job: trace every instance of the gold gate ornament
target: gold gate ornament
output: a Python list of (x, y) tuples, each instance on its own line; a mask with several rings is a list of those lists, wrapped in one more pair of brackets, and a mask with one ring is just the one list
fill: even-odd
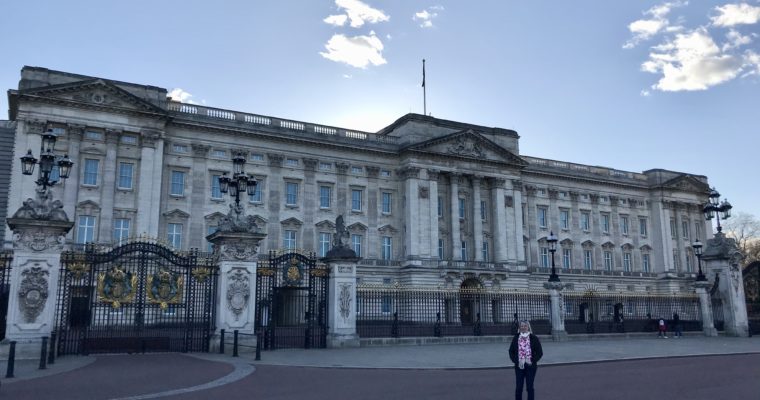
[(114, 309), (120, 308), (122, 303), (132, 303), (136, 295), (137, 279), (137, 275), (133, 274), (129, 271), (125, 272), (122, 266), (113, 266), (109, 272), (99, 274), (97, 291), (101, 301), (106, 302), (110, 302)]
[(161, 309), (167, 309), (169, 304), (180, 304), (183, 291), (184, 280), (182, 276), (176, 275), (165, 269), (164, 268), (152, 275), (148, 275), (147, 284), (148, 289), (147, 294), (148, 299), (151, 303), (160, 304)]

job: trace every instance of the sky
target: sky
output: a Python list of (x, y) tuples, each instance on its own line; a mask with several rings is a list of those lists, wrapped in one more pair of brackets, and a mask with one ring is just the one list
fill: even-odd
[[(422, 59), (426, 60), (427, 113), (435, 117), (515, 130), (520, 134), (520, 154), (636, 172), (659, 168), (704, 175), (734, 206), (733, 213), (744, 212), (760, 217), (760, 188), (756, 174), (760, 108), (760, 0), (640, 1), (581, 0), (569, 1), (320, 0), (280, 1), (80, 1), (1, 0), (0, 11), (0, 88), (16, 89), (22, 66), (28, 65), (166, 88), (176, 99), (214, 107), (372, 132), (379, 130), (409, 112), (423, 113)], [(0, 110), (8, 110), (7, 97), (0, 95)]]

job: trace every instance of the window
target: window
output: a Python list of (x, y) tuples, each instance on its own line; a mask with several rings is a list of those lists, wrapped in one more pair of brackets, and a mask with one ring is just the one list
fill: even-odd
[(352, 248), (358, 257), (362, 257), (362, 245), (363, 235), (353, 234), (351, 236), (351, 242)]
[(623, 255), (623, 267), (624, 271), (629, 272), (632, 270), (631, 257), (631, 253), (629, 252), (624, 252)]
[(460, 219), (465, 219), (466, 213), (466, 199), (462, 198), (458, 198), (458, 214)]
[(702, 236), (702, 232), (700, 222), (699, 220), (694, 224), (695, 228), (695, 233), (696, 239), (700, 239)]
[(588, 270), (591, 270), (593, 266), (593, 257), (592, 250), (584, 250), (584, 268)]
[(480, 204), (480, 214), (481, 220), (485, 221), (487, 220), (486, 215), (487, 217), (487, 205), (486, 201), (481, 201)]
[(286, 182), (286, 205), (295, 206), (298, 200), (298, 183), (290, 182)]
[(219, 178), (220, 180), (221, 175), (217, 174), (213, 174), (212, 176), (211, 189), (211, 198), (214, 199), (222, 199), (222, 191), (221, 193)]
[(133, 176), (134, 164), (121, 162), (119, 165), (119, 172), (118, 189), (132, 189)]
[(465, 241), (461, 241), (461, 253), (460, 251), (461, 259), (464, 260), (468, 260), (467, 247), (467, 242)]
[(689, 238), (689, 222), (685, 220), (683, 220), (682, 223), (682, 238), (686, 240), (690, 239)]
[(390, 260), (392, 257), (392, 238), (387, 236), (383, 236), (382, 238), (382, 242), (381, 255), (383, 260)]
[(331, 240), (331, 234), (329, 233), (320, 232), (319, 235), (319, 253), (320, 257), (325, 257), (330, 248)]
[(686, 271), (688, 272), (692, 272), (692, 263), (691, 254), (690, 254), (687, 252), (685, 259), (685, 263)]
[(97, 185), (98, 181), (99, 160), (95, 159), (85, 159), (84, 174), (83, 185)]
[(621, 233), (624, 235), (628, 235), (629, 231), (629, 221), (627, 216), (621, 216), (620, 222), (621, 226)]
[(548, 247), (540, 247), (540, 261), (541, 267), (548, 267), (550, 266), (549, 261), (549, 251)]
[(640, 217), (639, 220), (639, 230), (640, 234), (642, 237), (646, 237), (647, 235), (647, 219), (642, 217)]
[(329, 186), (320, 186), (320, 191), (319, 204), (320, 208), (325, 209), (330, 208), (331, 206), (331, 196), (332, 188)]
[(572, 250), (570, 249), (563, 249), (562, 252), (562, 264), (564, 269), (568, 269), (571, 268), (572, 264)]
[(484, 238), (483, 240), (482, 247), (482, 255), (483, 261), (489, 261), (489, 245), (488, 241)]
[(670, 221), (671, 238), (674, 239), (676, 239), (677, 233), (676, 222), (674, 218), (671, 218)]
[(355, 175), (360, 175), (363, 173), (363, 169), (362, 167), (352, 166), (351, 169), (351, 173)]
[(173, 144), (172, 148), (173, 152), (178, 153), (188, 153), (188, 148), (186, 145), (178, 144)]
[[(216, 226), (211, 226), (207, 227), (207, 235), (210, 235), (214, 233), (218, 230), (218, 227)], [(213, 243), (209, 242), (208, 241), (207, 252), (212, 253), (213, 251)]]
[(261, 203), (263, 198), (263, 194), (265, 186), (265, 183), (263, 179), (257, 179), (257, 182), (255, 191), (253, 196), (249, 196), (249, 202), (254, 203)]
[(289, 167), (297, 167), (299, 164), (298, 159), (291, 158), (287, 158), (286, 161), (285, 165)]
[(561, 229), (566, 230), (570, 229), (569, 228), (569, 211), (567, 210), (560, 210), (560, 223)]
[(391, 171), (389, 170), (382, 169), (380, 173), (381, 176), (384, 177), (390, 177), (391, 175)]
[(114, 220), (113, 225), (113, 242), (116, 244), (126, 240), (129, 238), (129, 233), (130, 219), (123, 219), (119, 218)]
[(438, 258), (442, 260), (443, 259), (444, 259), (445, 250), (444, 243), (445, 243), (443, 239), (438, 239)]
[(678, 249), (674, 249), (673, 252), (673, 265), (674, 269), (678, 270), (680, 266), (680, 258)]
[(545, 207), (538, 207), (537, 210), (537, 218), (538, 226), (542, 228), (546, 228), (547, 226), (547, 208)]
[(382, 213), (386, 214), (390, 214), (391, 212), (392, 198), (392, 194), (387, 192), (383, 192), (382, 195)]
[(590, 213), (588, 212), (582, 212), (581, 215), (581, 229), (586, 232), (590, 231)]
[(283, 247), (287, 249), (295, 249), (297, 245), (296, 232), (297, 231), (291, 230), (285, 230), (283, 233)]
[(332, 169), (332, 165), (331, 163), (323, 162), (319, 162), (319, 167), (318, 165), (319, 170), (324, 171), (329, 171)]
[(438, 217), (443, 217), (443, 203), (442, 198), (443, 197), (439, 196), (437, 198), (437, 209)]
[(604, 213), (602, 214), (601, 215), (601, 224), (602, 232), (605, 233), (609, 233), (610, 229), (610, 218), (609, 214)]
[(649, 254), (642, 254), (641, 257), (641, 269), (645, 272), (649, 272)]
[(77, 233), (77, 243), (83, 244), (92, 242), (94, 238), (95, 218), (94, 216), (80, 216), (79, 221)]
[(264, 161), (264, 157), (263, 154), (251, 154), (250, 157), (251, 161), (258, 162), (262, 162)]
[(183, 196), (184, 194), (185, 177), (185, 173), (181, 171), (171, 171), (171, 181), (170, 194), (176, 196)]
[(362, 211), (362, 190), (358, 189), (352, 189), (351, 192), (351, 211), (359, 212)]
[(212, 157), (217, 158), (227, 158), (227, 154), (226, 150), (224, 150), (214, 149), (212, 152)]
[(181, 248), (182, 242), (182, 228), (183, 228), (182, 224), (174, 223), (169, 223), (167, 227), (167, 240), (171, 246), (178, 249)]
[(98, 140), (102, 140), (103, 136), (101, 132), (95, 131), (85, 131), (85, 133), (84, 135), (86, 139)]
[(604, 262), (605, 268), (607, 271), (611, 271), (613, 267), (612, 252), (608, 251), (604, 251)]
[(136, 136), (128, 135), (123, 135), (125, 136), (121, 136), (121, 142), (124, 144), (137, 144), (137, 138)]

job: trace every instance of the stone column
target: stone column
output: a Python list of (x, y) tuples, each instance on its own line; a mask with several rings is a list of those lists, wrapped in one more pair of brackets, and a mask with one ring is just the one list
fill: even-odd
[(476, 176), (472, 176), (473, 198), (473, 231), (475, 247), (474, 251), (475, 253), (474, 261), (489, 261), (483, 259), (482, 253), (483, 239), (483, 231), (482, 227), (483, 225), (481, 217), (481, 207), (480, 186), (481, 178)]
[[(493, 227), (493, 233), (495, 252), (494, 262), (500, 263), (508, 260), (507, 251), (508, 247), (507, 236), (510, 231), (507, 222), (504, 187), (505, 179), (491, 178), (491, 194), (493, 206), (496, 211), (494, 214), (492, 223)], [(520, 241), (522, 241), (522, 235), (519, 235)], [(522, 249), (522, 245), (519, 247)]]
[(450, 217), (452, 245), (452, 260), (461, 260), (461, 245), (460, 224), (458, 212), (459, 206), (459, 186), (461, 175), (457, 174), (450, 174), (450, 204), (451, 202), (450, 211)]
[(565, 330), (564, 319), (564, 303), (561, 291), (564, 287), (561, 282), (545, 282), (543, 286), (548, 290), (550, 295), (551, 311), (552, 337), (554, 341), (562, 341), (567, 340), (567, 334)]
[(150, 237), (158, 238), (160, 210), (160, 198), (162, 187), (163, 168), (162, 164), (163, 154), (163, 142), (161, 132), (151, 130), (141, 132), (142, 142), (139, 178), (137, 188), (137, 219), (135, 235), (145, 234)]
[(438, 211), (438, 185), (439, 171), (428, 169), (427, 171), (427, 175), (429, 183), (429, 202), (430, 238), (430, 257), (434, 259), (438, 259), (439, 222)]
[(327, 348), (352, 347), (359, 347), (360, 343), (356, 328), (356, 306), (357, 302), (356, 275), (356, 268), (359, 258), (355, 257), (327, 257), (323, 259), (330, 267), (330, 276), (328, 294), (328, 322), (329, 331), (327, 337)]
[(318, 160), (310, 158), (303, 158), (304, 171), (303, 200), (300, 204), (303, 204), (303, 229), (299, 248), (312, 249), (318, 249), (318, 243), (315, 243), (316, 239), (315, 230), (315, 215), (318, 208), (319, 191), (316, 181), (316, 171)]
[(100, 231), (99, 242), (111, 242), (113, 229), (113, 214), (116, 181), (119, 179), (117, 168), (117, 151), (120, 133), (121, 132), (108, 129), (105, 133), (106, 145), (106, 155), (103, 167), (102, 191), (100, 193), (100, 216), (99, 221)]
[(512, 180), (513, 194), (513, 204), (515, 215), (515, 219), (513, 239), (512, 243), (516, 251), (517, 263), (525, 265), (527, 260), (524, 245), (524, 239), (523, 218), (524, 220), (522, 205), (522, 182), (517, 180)]
[(404, 219), (406, 227), (404, 234), (404, 244), (406, 251), (406, 260), (414, 260), (419, 259), (419, 246), (421, 234), (420, 221), (419, 173), (420, 169), (415, 167), (406, 167), (400, 171), (401, 177), (404, 181), (403, 185), (404, 189), (406, 205), (404, 208)]
[(205, 219), (201, 217), (205, 214), (204, 210), (210, 196), (211, 186), (211, 182), (207, 164), (207, 157), (211, 146), (198, 143), (192, 143), (192, 169), (190, 172), (192, 183), (192, 191), (190, 195), (190, 214), (200, 218), (191, 218), (189, 222), (189, 247), (202, 249), (207, 246), (202, 242), (208, 232), (204, 227)]
[(695, 284), (695, 289), (700, 301), (701, 318), (702, 322), (703, 332), (705, 336), (716, 336), (719, 334), (714, 326), (714, 324), (711, 301), (708, 290), (713, 285), (707, 281), (697, 281)]
[(743, 278), (740, 263), (743, 257), (736, 244), (735, 240), (727, 237), (719, 231), (707, 243), (702, 258), (706, 265), (706, 275), (715, 277), (718, 281), (718, 288), (720, 296), (723, 301), (723, 312), (725, 320), (725, 331), (728, 336), (749, 337), (749, 327), (744, 290)]
[(60, 274), (60, 254), (64, 250), (65, 236), (73, 225), (64, 214), (62, 218), (32, 219), (23, 213), (31, 203), (27, 203), (11, 218), (6, 221), (12, 231), (14, 252), (10, 280), (10, 295), (8, 301), (7, 325), (5, 335), (7, 341), (17, 341), (16, 358), (39, 358), (41, 337), (49, 336), (55, 325), (55, 316), (58, 285)]
[(212, 346), (218, 346), (218, 330), (223, 328), (227, 332), (231, 333), (235, 330), (248, 335), (241, 335), (238, 342), (255, 347), (256, 340), (254, 335), (256, 306), (257, 255), (259, 248), (259, 242), (266, 237), (265, 233), (248, 231), (236, 232), (221, 226), (220, 230), (206, 237), (214, 246), (214, 253), (219, 255), (219, 268), (216, 327), (215, 338), (211, 340)]
[[(68, 125), (66, 130), (68, 137), (68, 153), (73, 160), (79, 164), (72, 168), (69, 179), (67, 179), (63, 189), (62, 199), (65, 212), (74, 220), (77, 218), (76, 209), (80, 187), (80, 179), (83, 175), (84, 167), (84, 160), (81, 156), (80, 149), (85, 126), (77, 125)], [(72, 240), (76, 241), (76, 231)]]

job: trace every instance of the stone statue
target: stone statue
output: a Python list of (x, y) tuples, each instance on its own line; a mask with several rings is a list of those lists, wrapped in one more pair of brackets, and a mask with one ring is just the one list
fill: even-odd
[(229, 204), (230, 209), (227, 215), (221, 219), (219, 226), (219, 231), (232, 232), (243, 232), (258, 233), (259, 229), (253, 216), (246, 216), (243, 206), (236, 204)]
[(29, 198), (25, 200), (20, 208), (14, 213), (12, 218), (42, 220), (59, 221), (68, 222), (69, 220), (67, 215), (63, 209), (63, 203), (59, 200), (53, 200), (53, 196), (49, 189), (40, 189), (36, 189), (37, 195), (36, 199)]
[(355, 251), (351, 249), (348, 243), (349, 233), (345, 226), (344, 220), (342, 215), (339, 215), (336, 219), (335, 226), (336, 224), (336, 232), (333, 238), (333, 247), (326, 254), (325, 258), (344, 258), (353, 259), (357, 258)]

